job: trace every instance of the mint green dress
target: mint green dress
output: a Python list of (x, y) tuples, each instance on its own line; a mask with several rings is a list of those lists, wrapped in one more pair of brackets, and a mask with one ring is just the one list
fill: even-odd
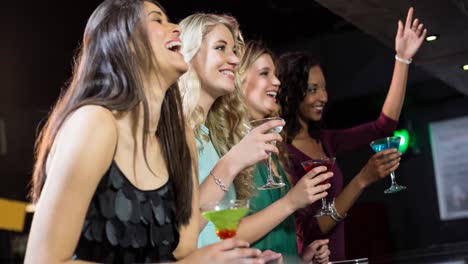
[[(252, 245), (252, 246), (261, 250), (271, 250), (275, 252), (282, 253), (284, 258), (290, 260), (297, 259), (296, 225), (295, 222), (294, 215), (291, 215), (266, 235)], [(252, 197), (250, 203), (250, 214), (253, 214), (262, 210), (283, 197), (291, 188), (283, 168), (274, 154), (272, 156), (273, 160), (283, 181), (286, 185), (285, 187), (271, 190), (258, 190), (256, 196)], [(258, 163), (254, 169), (254, 179), (256, 187), (263, 185), (267, 182), (267, 174), (268, 172), (265, 163)]]
[[(208, 141), (197, 137), (196, 140), (198, 153), (199, 177), (199, 185), (208, 177), (210, 172), (214, 167), (220, 158), (211, 141), (209, 139)], [(198, 247), (201, 247), (218, 242), (220, 239), (216, 235), (216, 231), (214, 226), (212, 222), (208, 222), (204, 229), (200, 232), (198, 242)], [(224, 196), (223, 200), (236, 200), (236, 194), (235, 189), (233, 184), (231, 184), (228, 191)], [(209, 135), (209, 130), (206, 126), (202, 125), (201, 127), (201, 131), (208, 139)]]

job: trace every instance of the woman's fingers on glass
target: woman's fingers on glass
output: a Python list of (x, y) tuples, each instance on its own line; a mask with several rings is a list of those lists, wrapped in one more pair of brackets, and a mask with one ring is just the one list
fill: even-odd
[(400, 164), (399, 161), (395, 160), (390, 163), (384, 164), (379, 167), (377, 172), (379, 177), (382, 178), (387, 176), (392, 172), (393, 172), (398, 168)]
[(328, 171), (326, 166), (319, 166), (314, 168), (305, 174), (304, 177), (311, 179), (315, 177), (321, 173)]
[(309, 204), (311, 204), (318, 201), (323, 198), (325, 198), (328, 194), (328, 192), (326, 191), (319, 191), (322, 186), (320, 187), (315, 187), (315, 191), (316, 190), (318, 191), (314, 193), (316, 194), (311, 195), (310, 194), (308, 198), (309, 200)]
[(261, 133), (268, 133), (271, 129), (276, 128), (274, 127), (284, 126), (285, 123), (284, 120), (273, 120), (266, 122), (259, 126), (253, 129), (258, 131)]
[(327, 183), (325, 184), (321, 184), (316, 186), (316, 191), (317, 193), (324, 192), (330, 188), (331, 186), (331, 184)]
[(278, 148), (275, 145), (271, 144), (265, 144), (264, 149), (265, 149), (265, 153), (273, 153), (278, 154), (279, 152)]
[(280, 134), (276, 133), (270, 133), (266, 134), (263, 134), (261, 138), (263, 139), (261, 140), (268, 143), (277, 141), (280, 142), (283, 140)]
[(396, 171), (400, 164), (398, 161), (396, 164), (389, 168), (389, 171), (392, 172)]
[(401, 160), (401, 153), (397, 152), (391, 154), (383, 156), (382, 159), (378, 160), (381, 164), (386, 165), (393, 166), (393, 165)]
[[(322, 173), (315, 177), (311, 179), (311, 183), (314, 185), (323, 185), (323, 184), (328, 183), (328, 179), (332, 177), (333, 177), (333, 172), (325, 172), (327, 173)], [(324, 183), (322, 184), (320, 183)]]
[(382, 158), (386, 158), (389, 155), (396, 153), (398, 153), (398, 150), (395, 148), (391, 148), (393, 149), (389, 149), (383, 150), (374, 154), (374, 156), (382, 159)]
[(237, 248), (247, 248), (250, 246), (248, 242), (242, 240), (236, 239), (234, 239), (230, 238), (232, 239), (227, 239), (220, 242), (214, 245), (221, 247), (220, 248), (220, 250), (229, 250)]

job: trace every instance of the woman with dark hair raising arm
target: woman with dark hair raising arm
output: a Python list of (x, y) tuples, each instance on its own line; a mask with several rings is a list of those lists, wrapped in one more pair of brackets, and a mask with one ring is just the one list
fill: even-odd
[[(393, 76), (387, 96), (378, 119), (372, 122), (343, 130), (329, 130), (321, 129), (322, 112), (328, 100), (325, 78), (318, 62), (305, 53), (288, 53), (281, 56), (278, 62), (278, 76), (281, 83), (279, 98), (281, 106), (282, 116), (286, 122), (286, 129), (289, 157), (292, 162), (291, 171), (297, 180), (305, 173), (300, 163), (306, 160), (333, 157), (340, 153), (349, 152), (366, 145), (378, 138), (391, 135), (396, 127), (399, 118), (405, 95), (409, 64), (423, 42), (426, 31), (417, 19), (412, 19), (413, 11), (412, 7), (408, 13), (406, 23), (398, 22), (398, 29), (395, 40), (396, 59)], [(342, 221), (349, 210), (365, 188), (374, 182), (386, 176), (398, 167), (401, 154), (395, 149), (390, 149), (375, 154), (347, 186), (343, 186), (342, 174), (336, 162), (333, 171), (335, 176), (330, 180), (332, 184), (329, 197), (337, 197), (334, 201), (330, 200), (332, 216), (313, 217), (320, 205), (316, 204), (297, 214), (296, 218), (298, 226), (299, 248), (320, 237), (325, 237), (330, 239), (331, 260), (341, 260), (345, 258), (344, 245), (344, 226)]]
[(186, 263), (233, 263), (242, 260), (246, 263), (257, 263), (258, 250), (245, 248), (249, 244), (238, 240), (229, 240), (195, 251), (199, 218), (194, 146), (186, 138), (192, 135), (186, 130), (181, 101), (176, 81), (188, 68), (180, 52), (180, 28), (169, 21), (162, 7), (156, 1), (126, 0), (106, 0), (96, 9), (87, 23), (82, 46), (70, 85), (53, 110), (37, 142), (36, 161), (33, 179), (32, 198), (37, 205), (26, 252), (25, 263), (66, 263), (71, 261), (117, 263), (167, 262), (182, 258)]

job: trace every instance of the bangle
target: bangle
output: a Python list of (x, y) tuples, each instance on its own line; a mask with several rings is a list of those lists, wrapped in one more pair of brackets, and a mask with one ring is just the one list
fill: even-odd
[(411, 58), (407, 60), (399, 57), (398, 55), (395, 55), (395, 60), (396, 60), (403, 63), (408, 65), (411, 64), (412, 60)]
[(329, 204), (329, 208), (331, 212), (330, 218), (331, 217), (335, 222), (339, 222), (345, 219), (347, 215), (346, 213), (344, 216), (342, 216), (340, 215), (337, 210), (335, 206), (335, 201), (334, 199), (330, 205)]
[(226, 186), (219, 178), (214, 175), (212, 171), (210, 171), (209, 176), (210, 174), (213, 178), (215, 183), (219, 186), (222, 191), (227, 192), (228, 192), (228, 188)]

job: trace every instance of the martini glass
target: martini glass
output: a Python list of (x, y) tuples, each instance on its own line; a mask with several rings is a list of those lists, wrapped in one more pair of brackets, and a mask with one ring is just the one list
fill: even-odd
[(222, 240), (234, 237), (236, 234), (238, 225), (241, 219), (248, 213), (249, 209), (249, 200), (226, 200), (218, 202), (203, 205), (201, 207), (202, 216), (209, 221), (213, 223), (216, 229), (216, 235)]
[[(303, 168), (306, 172), (308, 172), (314, 168), (321, 166), (325, 166), (327, 167), (327, 171), (325, 172), (331, 172), (335, 163), (336, 158), (334, 157), (329, 158), (327, 157), (328, 158), (314, 159), (301, 162), (301, 164)], [(316, 214), (315, 213), (315, 217), (318, 217), (327, 215), (331, 215), (332, 213), (327, 204), (325, 197), (321, 197), (322, 206)], [(328, 179), (327, 179), (320, 183), (320, 185), (328, 183)]]
[[(399, 137), (388, 137), (384, 138), (378, 139), (370, 143), (371, 148), (376, 152), (379, 152), (387, 149), (394, 148), (398, 149), (400, 144), (401, 138)], [(398, 192), (403, 190), (407, 188), (406, 187), (398, 184), (396, 181), (395, 173), (393, 171), (390, 173), (391, 181), (391, 186), (383, 192), (387, 194)]]
[[(266, 163), (268, 173), (266, 174), (268, 175), (267, 179), (267, 183), (259, 187), (256, 188), (259, 190), (267, 190), (272, 189), (281, 188), (285, 186), (285, 184), (279, 176), (278, 181), (279, 182), (275, 182), (272, 171), (272, 161), (271, 154), (269, 151), (268, 155), (267, 164)], [(252, 128), (254, 128), (272, 120), (283, 120), (282, 118), (278, 117), (269, 117), (271, 118), (267, 118), (250, 121), (250, 124)], [(268, 131), (267, 133), (278, 133), (282, 132), (283, 126), (276, 126)], [(276, 145), (276, 141), (272, 141), (271, 144)]]

